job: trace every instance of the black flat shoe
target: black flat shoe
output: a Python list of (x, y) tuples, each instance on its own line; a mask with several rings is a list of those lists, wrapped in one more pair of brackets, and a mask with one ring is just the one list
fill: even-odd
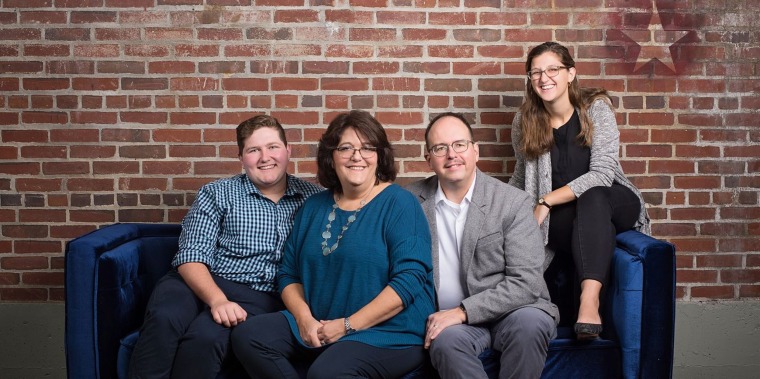
[(580, 323), (576, 323), (574, 326), (575, 335), (578, 340), (593, 340), (598, 339), (600, 334), (602, 331), (602, 324)]

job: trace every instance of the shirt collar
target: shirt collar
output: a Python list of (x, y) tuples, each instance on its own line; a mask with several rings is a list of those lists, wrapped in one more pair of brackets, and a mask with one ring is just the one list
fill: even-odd
[[(477, 179), (477, 174), (473, 179), (473, 180), (462, 202), (470, 203), (472, 201), (472, 197), (474, 190), (475, 183)], [(438, 204), (442, 201), (446, 199), (445, 195), (441, 187), (439, 182), (438, 184), (435, 196), (435, 203)]]
[[(297, 179), (291, 175), (286, 173), (286, 182), (287, 184), (285, 192), (283, 196), (303, 195), (303, 191), (302, 187), (298, 185)], [(252, 181), (248, 178), (246, 174), (241, 174), (241, 180), (243, 183), (243, 185), (249, 193), (258, 195), (259, 196), (263, 196), (263, 195), (258, 187), (254, 185)]]

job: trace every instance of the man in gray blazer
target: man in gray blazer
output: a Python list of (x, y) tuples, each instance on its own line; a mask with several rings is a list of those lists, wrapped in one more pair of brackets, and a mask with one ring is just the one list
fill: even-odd
[(418, 196), (429, 223), (432, 236), (432, 252), (438, 311), (428, 317), (425, 344), (430, 350), (431, 360), (442, 378), (487, 378), (478, 355), (489, 347), (501, 352), (499, 378), (539, 378), (544, 366), (549, 341), (555, 337), (559, 315), (556, 306), (550, 302), (542, 271), (547, 266), (542, 237), (533, 215), (533, 204), (527, 193), (482, 173), (476, 166), (479, 156), (479, 146), (473, 139), (471, 126), (461, 114), (445, 113), (433, 118), (426, 130), (426, 160), (436, 175), (409, 185), (407, 189)]

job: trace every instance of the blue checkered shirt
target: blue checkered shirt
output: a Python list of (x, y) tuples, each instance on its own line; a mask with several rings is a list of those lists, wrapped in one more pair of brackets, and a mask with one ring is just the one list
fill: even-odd
[(275, 279), (282, 257), (284, 244), (293, 226), (296, 211), (308, 197), (323, 189), (293, 176), (287, 175), (287, 188), (283, 197), (276, 203), (263, 196), (259, 190), (244, 173), (230, 178), (221, 179), (205, 185), (199, 191), (191, 208), (183, 220), (178, 252), (171, 263), (175, 267), (190, 262), (204, 263), (213, 274), (234, 282), (243, 283), (258, 291), (276, 292)]

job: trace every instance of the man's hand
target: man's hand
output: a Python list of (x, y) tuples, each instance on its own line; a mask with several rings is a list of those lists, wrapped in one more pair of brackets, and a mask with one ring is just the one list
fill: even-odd
[(338, 319), (334, 320), (324, 320), (320, 321), (321, 326), (318, 330), (318, 337), (321, 343), (326, 344), (337, 342), (340, 338), (346, 334), (343, 319)]
[(437, 312), (430, 315), (427, 320), (426, 333), (424, 344), (424, 348), (428, 349), (433, 340), (446, 328), (450, 326), (464, 323), (467, 317), (463, 310), (458, 307), (451, 309)]
[(210, 312), (215, 322), (228, 328), (239, 324), (246, 320), (247, 316), (247, 312), (238, 304), (225, 299), (226, 300), (210, 305)]

